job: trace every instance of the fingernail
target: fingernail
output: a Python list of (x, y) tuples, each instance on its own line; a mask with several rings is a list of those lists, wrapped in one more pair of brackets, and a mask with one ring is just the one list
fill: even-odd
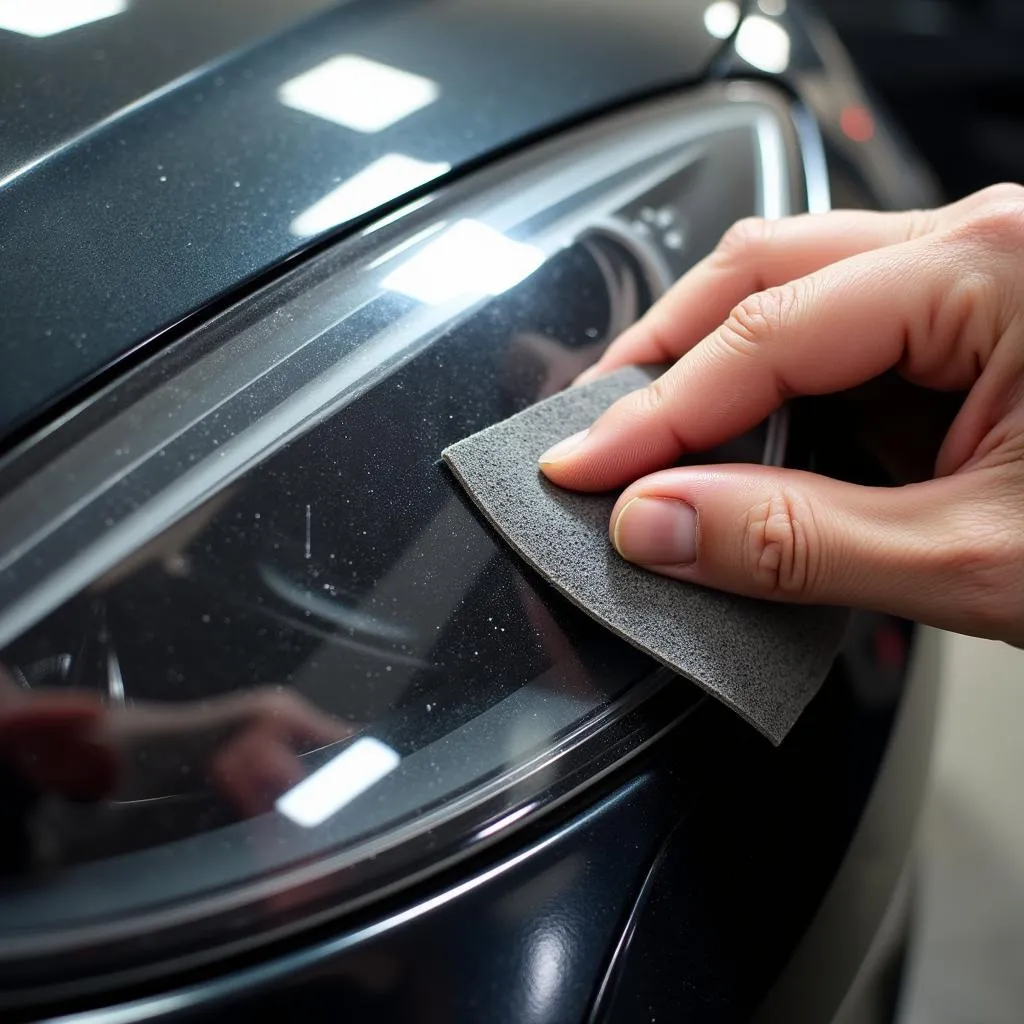
[(571, 454), (583, 441), (589, 433), (589, 429), (578, 432), (557, 443), (541, 455), (539, 459), (540, 464), (549, 464), (557, 462)]
[(649, 565), (688, 565), (696, 561), (696, 539), (697, 515), (693, 507), (680, 500), (665, 498), (633, 498), (619, 513), (612, 531), (613, 542), (620, 555), (629, 561)]
[(598, 373), (598, 367), (594, 365), (580, 373), (572, 382), (572, 386), (577, 386), (588, 383), (592, 380), (595, 379)]

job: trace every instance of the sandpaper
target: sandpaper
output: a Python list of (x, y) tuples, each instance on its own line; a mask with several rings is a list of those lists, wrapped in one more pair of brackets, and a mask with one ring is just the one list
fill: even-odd
[[(777, 603), (741, 597), (651, 573), (620, 558), (608, 538), (609, 519), (617, 494), (580, 494), (555, 487), (538, 471), (538, 457), (557, 441), (586, 428), (616, 399), (647, 384), (655, 374), (647, 368), (630, 367), (585, 385), (566, 390), (447, 448), (442, 456), (469, 496), (509, 545), (556, 588), (604, 626), (724, 702), (776, 744), (781, 742), (822, 684), (842, 640), (848, 613), (838, 608)], [(712, 461), (724, 461), (713, 452)]]

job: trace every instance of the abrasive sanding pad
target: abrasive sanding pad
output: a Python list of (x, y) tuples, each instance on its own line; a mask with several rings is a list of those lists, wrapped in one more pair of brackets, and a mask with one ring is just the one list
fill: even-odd
[(632, 366), (591, 383), (564, 391), (447, 448), (442, 456), (480, 510), (507, 542), (557, 589), (603, 625), (726, 703), (776, 744), (781, 742), (821, 685), (841, 643), (848, 615), (843, 609), (768, 602), (735, 596), (651, 573), (620, 558), (608, 539), (608, 523), (617, 494), (581, 494), (557, 488), (538, 471), (538, 457), (557, 441), (586, 428), (616, 399), (647, 384), (655, 374), (650, 370)]

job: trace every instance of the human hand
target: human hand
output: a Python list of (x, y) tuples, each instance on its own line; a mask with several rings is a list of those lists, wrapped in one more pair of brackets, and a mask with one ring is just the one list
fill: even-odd
[(93, 693), (47, 691), (40, 695), (24, 691), (0, 664), (0, 757), (43, 792), (54, 792), (75, 800), (96, 800), (108, 794), (115, 784), (117, 771), (116, 757), (106, 745), (97, 741), (95, 733), (104, 713), (102, 705)]
[[(622, 557), (666, 575), (761, 598), (858, 606), (1020, 644), (1024, 639), (1024, 187), (999, 184), (942, 209), (893, 214), (854, 211), (740, 223), (644, 317), (617, 339), (584, 380), (632, 363), (678, 362), (652, 385), (617, 402), (584, 434), (568, 439), (541, 456), (541, 469), (556, 485), (589, 492), (628, 485), (611, 512), (610, 535)], [(746, 466), (667, 468), (685, 452), (704, 451), (755, 426), (789, 397), (831, 393), (858, 386), (892, 368), (916, 385), (943, 391), (969, 391), (940, 447), (932, 479), (895, 488), (863, 487), (796, 470)]]
[(301, 754), (348, 739), (356, 731), (354, 726), (322, 711), (294, 690), (266, 686), (223, 695), (201, 702), (175, 703), (142, 702), (107, 712), (98, 735), (117, 754), (121, 768), (117, 798), (136, 800), (175, 794), (190, 778), (212, 783), (242, 816), (253, 817), (271, 810), (277, 798), (307, 775)]
[(107, 707), (95, 692), (49, 688), (24, 691), (0, 664), (0, 757), (42, 791), (85, 802), (108, 798), (135, 800), (174, 795), (185, 778), (209, 779), (244, 817), (269, 812), (278, 796), (306, 777), (300, 754), (350, 738), (356, 727), (325, 713), (294, 691), (270, 686), (224, 695), (205, 702), (177, 703), (140, 702), (129, 707)]

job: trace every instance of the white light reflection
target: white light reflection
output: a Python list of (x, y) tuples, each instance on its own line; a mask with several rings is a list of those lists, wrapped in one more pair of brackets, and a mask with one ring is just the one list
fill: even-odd
[(122, 13), (128, 8), (128, 0), (0, 0), (0, 28), (36, 38), (47, 37)]
[(705, 9), (703, 17), (705, 27), (709, 34), (718, 39), (727, 39), (735, 29), (739, 21), (740, 15), (740, 6), (733, 0), (716, 0)]
[(385, 129), (435, 101), (440, 91), (436, 81), (357, 55), (342, 55), (330, 59), (283, 84), (278, 91), (279, 100), (287, 106), (325, 119), (359, 132), (374, 133)]
[(746, 62), (759, 69), (769, 73), (780, 73), (788, 67), (790, 58), (790, 38), (788, 32), (780, 24), (760, 15), (752, 15), (744, 20), (737, 34), (735, 44), (736, 51)]
[(311, 828), (321, 824), (396, 768), (400, 762), (400, 756), (391, 747), (372, 737), (364, 737), (359, 739), (276, 800), (275, 807), (278, 812), (300, 826)]
[(563, 929), (554, 920), (543, 920), (535, 927), (526, 951), (526, 968), (523, 979), (527, 1021), (550, 1021), (559, 1003), (559, 997), (569, 975), (568, 968), (571, 945)]
[(387, 276), (382, 283), (385, 288), (429, 304), (442, 305), (464, 296), (500, 294), (526, 278), (544, 262), (544, 253), (536, 247), (511, 240), (498, 231), (477, 221), (466, 219), (455, 223)]
[(512, 812), (489, 825), (481, 830), (477, 834), (477, 839), (482, 839), (498, 833), (505, 829), (534, 810), (539, 805), (536, 803), (530, 803)]
[(786, 0), (758, 0), (758, 6), (763, 13), (770, 16), (781, 16), (786, 12), (787, 6)]
[(446, 173), (451, 165), (445, 162), (430, 163), (395, 153), (383, 156), (347, 180), (294, 218), (289, 229), (294, 235), (305, 236), (314, 235), (366, 213)]

